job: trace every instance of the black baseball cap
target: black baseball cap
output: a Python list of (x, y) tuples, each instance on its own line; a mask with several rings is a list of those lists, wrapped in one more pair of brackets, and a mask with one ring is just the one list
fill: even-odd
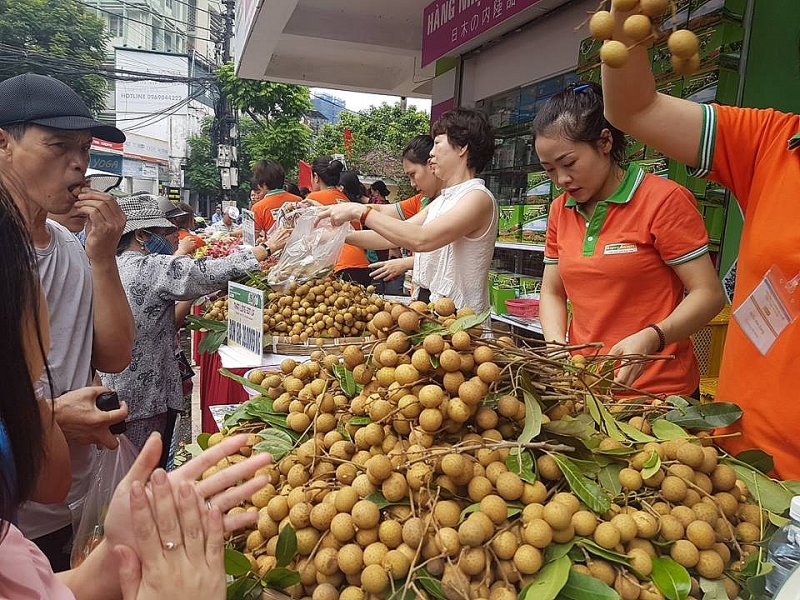
[(125, 141), (125, 134), (117, 128), (94, 119), (89, 109), (79, 95), (66, 84), (54, 78), (32, 73), (12, 77), (0, 82), (0, 128), (10, 125), (28, 123), (63, 130), (89, 130), (93, 136), (109, 142), (120, 143)]

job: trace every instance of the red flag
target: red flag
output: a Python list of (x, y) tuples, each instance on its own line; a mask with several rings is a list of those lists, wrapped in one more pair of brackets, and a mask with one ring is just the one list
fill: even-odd
[(305, 187), (311, 189), (312, 185), (312, 174), (311, 165), (301, 160), (299, 161), (298, 178), (298, 187)]
[(352, 153), (353, 136), (349, 128), (350, 127), (345, 127), (343, 132), (344, 138), (344, 145), (346, 152), (348, 155)]

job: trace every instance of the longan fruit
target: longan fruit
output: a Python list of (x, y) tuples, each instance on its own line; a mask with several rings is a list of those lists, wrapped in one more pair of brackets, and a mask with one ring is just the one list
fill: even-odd
[(350, 514), (344, 512), (336, 514), (333, 518), (330, 525), (330, 531), (332, 536), (339, 542), (347, 542), (353, 539), (355, 536), (356, 531)]
[(676, 541), (684, 538), (685, 532), (685, 528), (679, 519), (673, 515), (669, 514), (661, 516), (660, 534), (661, 538), (669, 542)]
[(450, 527), (445, 527), (438, 530), (434, 537), (435, 542), (439, 551), (451, 558), (457, 557), (462, 548), (458, 533), (456, 530)]
[(346, 574), (350, 574), (359, 573), (363, 567), (363, 551), (359, 545), (350, 543), (344, 546), (338, 551), (337, 560), (339, 570)]
[(683, 480), (694, 483), (695, 473), (693, 468), (681, 463), (676, 463), (670, 465), (667, 469), (668, 474), (678, 477)]
[(658, 532), (658, 523), (654, 517), (648, 513), (641, 511), (637, 511), (632, 514), (632, 516), (637, 526), (638, 533), (638, 537), (645, 539), (653, 538)]
[(703, 521), (713, 526), (716, 523), (719, 516), (719, 510), (712, 500), (702, 501), (695, 504), (692, 508), (697, 520)]
[(420, 412), (419, 421), (420, 427), (426, 432), (433, 433), (439, 430), (442, 426), (444, 418), (440, 410), (433, 408), (427, 408)]
[(519, 500), (526, 506), (530, 504), (541, 503), (546, 499), (548, 491), (542, 482), (538, 480), (532, 484), (526, 482), (524, 488), (522, 496)]
[(713, 527), (707, 522), (699, 520), (695, 520), (686, 527), (686, 538), (690, 541), (700, 550), (711, 550), (716, 542), (716, 536)]
[[(616, 11), (623, 12), (627, 12), (633, 10), (639, 4), (639, 0), (612, 0), (612, 6)], [(610, 584), (608, 585), (613, 585), (613, 580)]]
[(511, 560), (513, 557), (519, 544), (516, 535), (511, 531), (506, 530), (499, 533), (492, 539), (492, 549), (499, 560)]
[(690, 58), (699, 52), (699, 41), (696, 35), (690, 31), (685, 29), (673, 32), (668, 38), (667, 45), (671, 54), (685, 60)]
[(501, 375), (501, 369), (495, 362), (484, 362), (477, 366), (476, 373), (480, 380), (487, 384), (491, 384), (500, 381)]
[(371, 529), (377, 526), (380, 519), (380, 511), (378, 507), (375, 503), (368, 500), (359, 500), (353, 507), (351, 511), (351, 515), (355, 526), (360, 529)]
[(487, 346), (478, 345), (473, 352), (473, 356), (475, 364), (479, 365), (485, 363), (494, 361), (495, 355), (494, 350)]
[(458, 562), (458, 568), (464, 573), (469, 576), (474, 576), (484, 572), (486, 565), (486, 551), (482, 548), (470, 548), (463, 551)]
[(597, 525), (593, 535), (593, 538), (596, 543), (603, 548), (607, 549), (611, 549), (617, 546), (621, 540), (621, 536), (620, 532), (615, 525), (610, 522), (602, 522)]
[(470, 481), (467, 488), (470, 499), (474, 502), (479, 502), (488, 495), (492, 493), (494, 488), (490, 480), (483, 476), (474, 476)]
[(759, 506), (755, 504), (740, 504), (737, 513), (740, 519), (740, 520), (754, 525), (760, 528), (761, 522), (766, 520), (766, 516), (762, 512)]
[(537, 503), (532, 503), (524, 507), (521, 517), (523, 523), (527, 523), (534, 519), (538, 519), (543, 518), (544, 510), (544, 505)]
[(405, 477), (399, 473), (392, 473), (387, 479), (382, 482), (381, 490), (384, 497), (391, 502), (396, 502), (408, 496), (408, 484)]
[(569, 509), (565, 504), (551, 501), (545, 506), (541, 517), (554, 529), (563, 529), (567, 527), (571, 524), (571, 519), (572, 515)]
[(309, 517), (311, 525), (318, 531), (329, 531), (333, 519), (337, 513), (335, 506), (323, 502), (313, 507), (310, 513)]
[(640, 592), (640, 586), (638, 580), (633, 576), (629, 574), (623, 574), (622, 572), (618, 572), (614, 585), (614, 590), (618, 593), (621, 600), (638, 600)]
[(364, 568), (361, 577), (362, 586), (365, 591), (371, 594), (382, 594), (389, 586), (389, 575), (381, 564), (373, 564)]
[[(480, 512), (486, 515), (496, 524), (502, 524), (508, 517), (508, 507), (505, 500), (501, 496), (490, 494), (480, 500)], [(508, 476), (509, 473), (503, 474)]]
[(567, 543), (571, 541), (575, 536), (575, 531), (573, 525), (570, 523), (568, 526), (562, 529), (553, 529), (553, 542), (559, 544)]
[(598, 523), (596, 515), (592, 512), (588, 510), (580, 510), (573, 515), (571, 521), (577, 535), (585, 537), (593, 535)]
[(559, 481), (563, 476), (559, 466), (556, 462), (550, 455), (545, 454), (537, 458), (537, 469), (540, 476), (544, 479), (550, 481)]
[(383, 454), (378, 454), (369, 459), (366, 464), (366, 471), (369, 476), (371, 481), (376, 485), (389, 477), (393, 472), (393, 467), (389, 458)]
[(596, 40), (603, 41), (611, 39), (614, 29), (614, 19), (612, 15), (609, 11), (602, 10), (594, 12), (589, 22), (589, 30), (592, 38)]
[(686, 59), (676, 56), (671, 56), (670, 61), (671, 67), (674, 72), (679, 75), (691, 75), (695, 73), (700, 69), (701, 61), (699, 54), (696, 54)]
[(608, 585), (613, 585), (616, 578), (616, 571), (611, 564), (604, 560), (596, 559), (587, 560), (587, 567), (591, 576), (602, 581)]
[(638, 548), (634, 548), (628, 551), (628, 556), (631, 568), (643, 577), (648, 577), (652, 571), (652, 558), (645, 550)]
[(437, 300), (434, 305), (434, 309), (437, 314), (441, 317), (447, 317), (452, 316), (456, 312), (456, 308), (454, 303), (452, 299), (444, 297)]
[(403, 524), (402, 530), (403, 542), (407, 544), (413, 549), (419, 548), (423, 540), (425, 532), (425, 526), (423, 520), (418, 517), (412, 517)]
[(551, 501), (563, 503), (570, 510), (570, 514), (573, 515), (579, 510), (580, 506), (580, 502), (578, 498), (573, 494), (568, 492), (560, 492), (554, 495)]
[(670, 555), (673, 560), (687, 568), (691, 568), (695, 567), (699, 560), (699, 551), (689, 540), (677, 540), (670, 549)]
[[(389, 550), (385, 544), (376, 541), (369, 544), (364, 548), (364, 565), (380, 565)], [(409, 547), (409, 550), (412, 558), (414, 556), (415, 550)]]
[(669, 475), (664, 478), (661, 485), (661, 491), (664, 499), (670, 502), (675, 503), (681, 502), (685, 497), (688, 490), (686, 483), (680, 478), (673, 475)]
[(643, 486), (643, 480), (640, 472), (632, 468), (626, 468), (621, 469), (618, 476), (619, 482), (623, 489), (627, 491), (638, 491)]
[(694, 484), (699, 488), (706, 494), (711, 494), (713, 487), (711, 480), (707, 474), (700, 472), (696, 472)]
[(267, 513), (274, 522), (279, 522), (289, 515), (289, 510), (287, 496), (274, 496), (269, 502), (266, 507)]
[(730, 492), (736, 485), (736, 473), (733, 468), (725, 464), (718, 464), (710, 476), (713, 490), (719, 492)]
[(310, 526), (310, 515), (312, 507), (311, 504), (305, 502), (301, 502), (291, 507), (288, 518), (291, 524), (295, 530), (301, 529)]
[(543, 557), (540, 550), (528, 544), (522, 544), (516, 551), (513, 558), (513, 565), (524, 575), (531, 575), (536, 573), (541, 569), (543, 561)]
[(760, 540), (761, 536), (760, 527), (748, 522), (744, 521), (736, 525), (735, 531), (736, 539), (741, 542), (746, 543), (754, 543)]
[(619, 68), (623, 66), (627, 63), (629, 56), (629, 52), (624, 43), (614, 40), (606, 40), (600, 50), (600, 58), (603, 64), (611, 68)]
[(553, 540), (553, 529), (545, 520), (537, 518), (530, 521), (523, 526), (522, 533), (522, 537), (525, 542), (536, 548), (543, 549), (547, 547)]
[(458, 527), (458, 534), (459, 540), (463, 546), (472, 547), (480, 546), (486, 539), (485, 533), (482, 525), (478, 521), (468, 518)]
[(622, 544), (625, 543), (636, 537), (638, 533), (638, 529), (636, 523), (630, 514), (623, 513), (614, 516), (610, 522), (619, 531)]
[(524, 485), (518, 474), (507, 471), (499, 475), (495, 484), (498, 493), (503, 499), (511, 501), (518, 500), (522, 495), (524, 489)]

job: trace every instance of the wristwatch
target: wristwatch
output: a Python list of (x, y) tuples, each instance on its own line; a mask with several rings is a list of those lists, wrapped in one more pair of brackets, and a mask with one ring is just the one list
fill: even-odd
[(272, 253), (271, 249), (270, 248), (266, 242), (263, 242), (259, 245), (262, 247), (267, 251), (267, 256), (270, 257)]

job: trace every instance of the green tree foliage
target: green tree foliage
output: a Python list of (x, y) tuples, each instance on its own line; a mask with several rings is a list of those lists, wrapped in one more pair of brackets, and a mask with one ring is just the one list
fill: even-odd
[[(310, 161), (319, 155), (344, 154), (349, 168), (365, 175), (390, 178), (400, 184), (400, 195), (404, 197), (411, 194), (411, 189), (402, 170), (401, 154), (409, 139), (417, 135), (430, 133), (429, 115), (412, 107), (402, 110), (399, 104), (391, 105), (385, 103), (357, 113), (342, 111), (338, 124), (323, 124), (312, 143), (313, 149), (309, 156)], [(349, 128), (353, 137), (350, 152), (347, 152), (344, 141), (344, 128)]]
[(200, 134), (189, 137), (187, 141), (189, 152), (185, 174), (186, 185), (202, 196), (216, 196), (220, 190), (220, 175), (214, 161), (216, 157), (212, 154), (210, 133), (211, 119), (209, 118), (204, 121)]
[(103, 21), (87, 10), (83, 4), (74, 0), (0, 0), (0, 40), (4, 45), (16, 48), (25, 53), (3, 61), (0, 79), (27, 72), (33, 72), (54, 76), (68, 84), (79, 93), (92, 111), (96, 114), (103, 109), (107, 87), (106, 80), (95, 73), (105, 58), (106, 35)]

